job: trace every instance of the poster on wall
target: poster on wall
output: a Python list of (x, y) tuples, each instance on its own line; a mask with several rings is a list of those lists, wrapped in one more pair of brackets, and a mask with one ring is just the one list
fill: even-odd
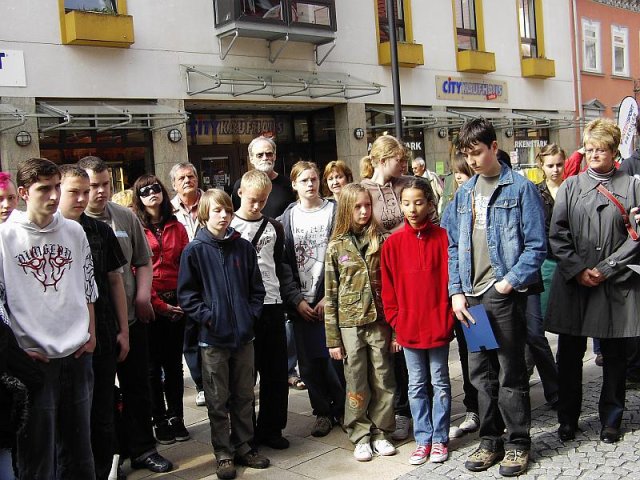
[(15, 50), (10, 50), (0, 49), (0, 87), (26, 87), (26, 75), (23, 51)]
[(630, 157), (633, 151), (633, 141), (636, 131), (636, 120), (638, 116), (638, 106), (635, 98), (628, 96), (621, 101), (618, 114), (617, 124), (621, 132), (621, 139), (619, 148), (620, 154), (623, 159), (626, 159)]

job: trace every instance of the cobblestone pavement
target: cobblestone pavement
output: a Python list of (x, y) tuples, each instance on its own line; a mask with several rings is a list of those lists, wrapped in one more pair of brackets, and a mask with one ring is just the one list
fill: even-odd
[[(620, 479), (640, 479), (640, 398), (638, 390), (628, 390), (626, 406), (622, 426), (624, 435), (621, 441), (614, 445), (605, 444), (599, 440), (600, 426), (597, 409), (601, 380), (597, 378), (588, 382), (584, 387), (583, 410), (575, 440), (562, 443), (556, 433), (558, 425), (555, 411), (546, 406), (541, 406), (532, 410), (532, 448), (528, 472), (518, 478), (523, 480), (534, 479), (578, 478), (583, 479), (615, 480)], [(478, 435), (474, 435), (452, 440), (450, 444), (450, 459), (442, 464), (427, 463), (401, 477), (404, 480), (413, 480), (417, 478), (433, 480), (446, 479), (469, 479), (500, 478), (497, 465), (484, 472), (474, 473), (464, 469), (464, 463), (467, 457), (478, 445)]]

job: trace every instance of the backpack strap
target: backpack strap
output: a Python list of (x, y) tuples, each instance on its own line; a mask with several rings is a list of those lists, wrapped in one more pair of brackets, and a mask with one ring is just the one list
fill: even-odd
[(639, 237), (638, 233), (634, 230), (630, 223), (628, 214), (623, 206), (615, 197), (612, 193), (601, 184), (599, 184), (596, 188), (598, 192), (599, 192), (611, 201), (613, 204), (619, 211), (623, 219), (626, 228), (629, 234), (630, 238), (634, 241), (638, 241)]

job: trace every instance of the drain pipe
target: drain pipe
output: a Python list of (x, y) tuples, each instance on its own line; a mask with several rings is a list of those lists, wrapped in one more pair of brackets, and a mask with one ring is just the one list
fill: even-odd
[(583, 107), (581, 85), (580, 53), (580, 35), (578, 29), (578, 18), (577, 13), (576, 0), (572, 0), (572, 7), (575, 47), (575, 69), (577, 93), (578, 113), (579, 120), (582, 120), (583, 116)]

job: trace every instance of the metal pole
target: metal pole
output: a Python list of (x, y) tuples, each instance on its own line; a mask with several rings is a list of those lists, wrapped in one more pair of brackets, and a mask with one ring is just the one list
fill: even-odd
[(392, 80), (394, 104), (394, 111), (395, 137), (402, 141), (403, 135), (403, 124), (400, 88), (398, 59), (397, 46), (396, 23), (396, 18), (394, 4), (397, 0), (386, 0), (386, 8), (388, 23), (388, 33), (390, 45)]

